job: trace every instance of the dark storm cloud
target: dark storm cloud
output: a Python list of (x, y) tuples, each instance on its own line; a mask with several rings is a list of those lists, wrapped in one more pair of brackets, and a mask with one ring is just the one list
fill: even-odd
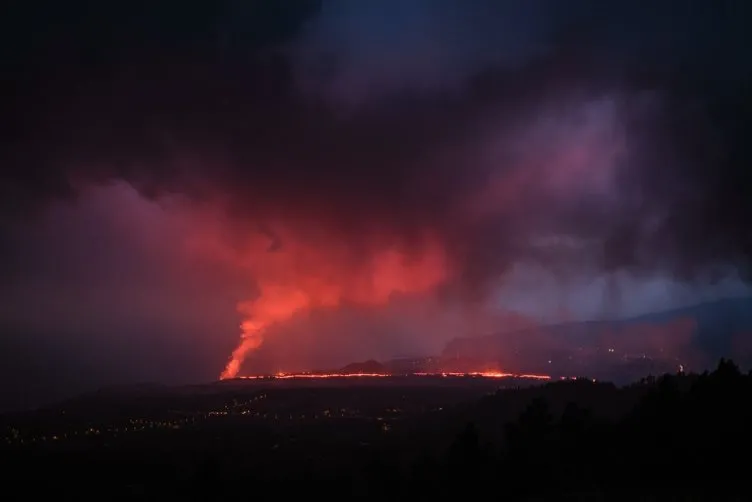
[[(442, 233), (467, 277), (477, 281), (521, 257), (554, 262), (527, 241), (539, 230), (558, 231), (595, 244), (589, 255), (605, 270), (667, 268), (692, 278), (716, 264), (746, 264), (752, 243), (747, 225), (751, 207), (744, 192), (748, 179), (749, 62), (744, 56), (749, 8), (745, 2), (658, 2), (643, 6), (630, 2), (520, 2), (419, 0), (398, 2), (177, 2), (18, 2), (5, 19), (3, 51), (8, 73), (1, 103), (6, 123), (2, 148), (4, 205), (17, 211), (27, 202), (73, 192), (69, 182), (124, 177), (148, 195), (176, 191), (202, 196), (224, 193), (243, 220), (273, 218), (325, 222), (345, 235), (374, 228), (406, 235), (427, 227)], [(482, 160), (479, 152), (497, 138), (515, 138), (540, 116), (574, 116), (570, 129), (577, 130), (580, 105), (604, 99), (612, 103), (626, 142), (612, 196), (591, 197), (573, 185), (545, 190), (523, 175), (501, 180), (518, 198), (481, 217), (466, 217), (467, 202), (507, 165), (519, 165), (558, 134), (566, 139), (567, 131), (545, 134), (523, 154), (502, 146), (495, 161)]]

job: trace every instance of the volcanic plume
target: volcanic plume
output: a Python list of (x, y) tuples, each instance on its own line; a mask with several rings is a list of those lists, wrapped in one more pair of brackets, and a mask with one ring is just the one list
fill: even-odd
[[(163, 370), (155, 379), (167, 379), (181, 366), (193, 378), (207, 378), (220, 368), (234, 333), (236, 301), (243, 319), (241, 340), (223, 375), (236, 375), (246, 357), (267, 336), (285, 340), (285, 327), (318, 315), (382, 312), (426, 299), (452, 312), (466, 310), (470, 322), (452, 324), (453, 336), (466, 335), (487, 311), (519, 311), (554, 322), (559, 310), (574, 320), (621, 316), (676, 306), (676, 288), (692, 290), (684, 305), (716, 295), (715, 283), (736, 282), (752, 269), (751, 199), (743, 189), (749, 182), (750, 57), (749, 1), (659, 2), (646, 8), (640, 2), (443, 0), (347, 0), (99, 2), (16, 2), (0, 19), (5, 58), (0, 100), (4, 127), (0, 144), (0, 305), (5, 311), (0, 323), (18, 325), (19, 341), (31, 325), (49, 339), (49, 353), (73, 355), (88, 363), (108, 351), (141, 378), (145, 367)], [(387, 357), (403, 349), (382, 340), (423, 336), (392, 325), (362, 345)], [(179, 260), (186, 250), (197, 250), (217, 268)], [(162, 354), (159, 362), (145, 362), (142, 354), (124, 357), (124, 347), (143, 354)], [(88, 333), (85, 341), (71, 343), (60, 331)], [(409, 327), (429, 337), (447, 326), (433, 326)], [(181, 365), (173, 362), (182, 349), (196, 357)], [(198, 358), (212, 369), (197, 372)], [(202, 334), (186, 336), (186, 324)], [(53, 345), (70, 342), (65, 352)]]
[(262, 236), (242, 251), (244, 265), (250, 268), (257, 284), (258, 293), (256, 298), (240, 302), (238, 309), (245, 318), (241, 325), (241, 339), (220, 378), (232, 378), (236, 376), (249, 353), (261, 345), (265, 330), (276, 323), (284, 322), (297, 314), (316, 308), (334, 308), (345, 302), (366, 306), (386, 304), (392, 295), (426, 292), (440, 284), (447, 276), (447, 264), (443, 249), (430, 236), (410, 249), (389, 241), (373, 243), (374, 249), (364, 249), (365, 256), (356, 256), (348, 246), (335, 242), (305, 242), (280, 228), (273, 239), (267, 240)]

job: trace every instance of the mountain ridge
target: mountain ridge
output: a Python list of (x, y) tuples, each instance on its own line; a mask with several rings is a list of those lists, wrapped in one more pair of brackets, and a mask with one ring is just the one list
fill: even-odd
[[(452, 345), (459, 343), (474, 344), (488, 339), (498, 343), (500, 350), (507, 351), (515, 345), (511, 341), (542, 332), (552, 336), (580, 335), (585, 343), (588, 335), (605, 327), (668, 323), (675, 319), (691, 317), (698, 321), (694, 341), (711, 347), (708, 361), (714, 363), (719, 357), (726, 356), (744, 364), (744, 358), (730, 352), (730, 336), (737, 332), (747, 330), (752, 334), (752, 297), (735, 297), (700, 303), (691, 306), (646, 314), (626, 319), (577, 321), (546, 325), (540, 327), (499, 333), (477, 337), (457, 337), (446, 343), (442, 355), (410, 358), (397, 358), (382, 362), (371, 359), (347, 364), (329, 373), (351, 374), (358, 373), (379, 374), (420, 372), (425, 371), (441, 371), (459, 359), (453, 354)], [(108, 396), (114, 398), (136, 395), (157, 394), (179, 388), (188, 388), (195, 384), (173, 386), (150, 382), (108, 386), (67, 399), (68, 402)], [(461, 363), (468, 365), (483, 363), (476, 358), (469, 357)], [(500, 363), (498, 369), (514, 371), (518, 368), (506, 367)], [(489, 350), (480, 350), (481, 355), (487, 355)], [(462, 364), (458, 364), (457, 371), (462, 371)], [(558, 349), (552, 346), (551, 351), (555, 353)], [(312, 373), (328, 373), (323, 371), (315, 371)], [(530, 371), (535, 374), (541, 371)], [(610, 364), (607, 360), (602, 364)]]
[(544, 325), (519, 330), (501, 331), (487, 335), (472, 337), (456, 337), (447, 342), (442, 353), (443, 357), (449, 359), (493, 359), (513, 363), (523, 360), (542, 359), (538, 353), (544, 352), (554, 359), (564, 357), (572, 360), (573, 350), (620, 351), (603, 347), (607, 342), (621, 345), (622, 360), (642, 353), (642, 358), (660, 358), (676, 360), (682, 364), (690, 360), (698, 367), (724, 356), (735, 358), (744, 364), (752, 361), (752, 344), (744, 343), (740, 346), (739, 342), (747, 339), (746, 333), (752, 333), (752, 296), (727, 298), (623, 319), (578, 321)]

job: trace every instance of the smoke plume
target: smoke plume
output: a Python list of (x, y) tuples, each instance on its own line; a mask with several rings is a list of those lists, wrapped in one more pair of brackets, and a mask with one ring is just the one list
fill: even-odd
[[(238, 304), (244, 318), (241, 339), (223, 375), (232, 377), (269, 328), (302, 313), (344, 305), (386, 305), (394, 295), (428, 295), (473, 304), (486, 302), (519, 264), (546, 269), (563, 283), (577, 277), (669, 275), (681, 281), (707, 282), (748, 270), (752, 240), (748, 227), (750, 204), (742, 189), (748, 180), (749, 79), (750, 63), (741, 50), (748, 38), (746, 4), (726, 0), (712, 3), (663, 2), (649, 11), (631, 2), (572, 1), (499, 2), (466, 0), (363, 2), (294, 0), (281, 6), (274, 2), (133, 3), (25, 2), (3, 19), (8, 68), (0, 108), (12, 130), (3, 132), (2, 226), (9, 242), (22, 225), (19, 215), (43, 211), (55, 198), (80, 196), (79, 187), (119, 179), (158, 202), (178, 193), (220, 217), (225, 232), (194, 238), (193, 244), (236, 266), (251, 278), (256, 293)], [(610, 288), (610, 302), (622, 302), (617, 287)]]

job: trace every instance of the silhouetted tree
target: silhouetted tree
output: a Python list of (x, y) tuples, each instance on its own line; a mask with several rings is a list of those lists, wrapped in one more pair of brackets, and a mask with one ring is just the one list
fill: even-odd
[(468, 423), (450, 447), (448, 459), (448, 473), (451, 491), (456, 495), (465, 494), (478, 488), (477, 481), (481, 476), (484, 466), (484, 460), (481, 448), (478, 430), (473, 423)]

